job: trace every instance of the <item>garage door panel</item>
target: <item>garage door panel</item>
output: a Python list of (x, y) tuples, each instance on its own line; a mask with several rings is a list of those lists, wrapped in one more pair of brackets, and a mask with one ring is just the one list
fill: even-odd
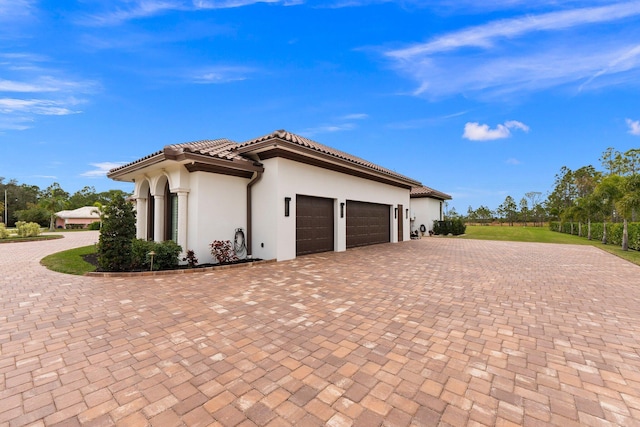
[(297, 195), (296, 200), (296, 256), (306, 254), (330, 251), (334, 251), (334, 203), (333, 199)]
[(347, 201), (347, 240), (346, 244), (347, 248), (382, 243), (390, 242), (390, 210), (388, 205), (370, 203), (355, 201)]

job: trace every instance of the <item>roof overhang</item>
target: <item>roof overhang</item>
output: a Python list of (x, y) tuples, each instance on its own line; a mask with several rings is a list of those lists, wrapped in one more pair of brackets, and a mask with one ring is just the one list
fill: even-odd
[(246, 161), (237, 159), (221, 159), (202, 154), (174, 150), (170, 147), (165, 147), (163, 150), (140, 160), (110, 171), (106, 176), (112, 179), (122, 181), (133, 181), (136, 175), (138, 175), (146, 169), (150, 168), (164, 162), (176, 162), (184, 165), (189, 172), (196, 172), (200, 171), (216, 173), (247, 178), (251, 178), (254, 172), (263, 172), (264, 168), (261, 165), (249, 160)]
[(420, 182), (407, 178), (386, 173), (382, 171), (377, 171), (368, 167), (351, 162), (347, 160), (341, 159), (329, 154), (320, 152), (279, 138), (274, 138), (238, 148), (237, 152), (241, 154), (255, 154), (262, 160), (278, 157), (350, 175), (375, 181), (394, 186), (409, 189), (413, 187), (422, 185)]

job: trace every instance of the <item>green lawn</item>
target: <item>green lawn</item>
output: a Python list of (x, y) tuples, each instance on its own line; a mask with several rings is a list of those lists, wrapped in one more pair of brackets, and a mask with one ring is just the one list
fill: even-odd
[(47, 256), (41, 260), (41, 264), (54, 271), (62, 273), (78, 275), (84, 275), (85, 273), (95, 271), (96, 267), (83, 259), (82, 256), (96, 253), (96, 245), (84, 246), (53, 254)]
[(59, 235), (41, 235), (33, 237), (19, 237), (14, 235), (5, 239), (0, 239), (0, 244), (5, 243), (21, 242), (36, 241), (49, 240), (62, 238), (65, 236)]
[(613, 254), (629, 261), (640, 266), (640, 252), (636, 251), (622, 251), (619, 246), (604, 245), (599, 241), (589, 240), (585, 238), (552, 231), (547, 227), (543, 227), (499, 226), (473, 226), (469, 225), (466, 229), (466, 234), (457, 238), (469, 239), (490, 240), (530, 242), (551, 243), (585, 245), (591, 245)]

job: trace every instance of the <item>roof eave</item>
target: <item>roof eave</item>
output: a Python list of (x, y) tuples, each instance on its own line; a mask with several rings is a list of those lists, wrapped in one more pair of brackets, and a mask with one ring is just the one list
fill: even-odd
[[(255, 154), (262, 158), (259, 154), (276, 150), (284, 152), (294, 153), (304, 157), (318, 161), (327, 165), (336, 165), (345, 169), (352, 170), (356, 176), (366, 175), (378, 181), (393, 185), (409, 188), (422, 185), (422, 183), (409, 178), (390, 174), (334, 156), (330, 154), (319, 151), (278, 138), (273, 138), (242, 147), (236, 151), (240, 154)], [(281, 156), (280, 154), (272, 157)]]

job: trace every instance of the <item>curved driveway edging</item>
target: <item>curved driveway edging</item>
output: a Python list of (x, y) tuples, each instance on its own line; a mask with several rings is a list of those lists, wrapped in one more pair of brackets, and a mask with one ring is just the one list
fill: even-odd
[(51, 272), (37, 263), (45, 254), (94, 243), (90, 234), (71, 233), (65, 239), (0, 246), (0, 426), (48, 425), (197, 426), (319, 426), (540, 425), (565, 427), (583, 425), (637, 425), (640, 414), (640, 267), (588, 246), (557, 245), (426, 238), (421, 240), (306, 256), (291, 261), (258, 265), (247, 269), (225, 269), (199, 274), (128, 277), (83, 277)]

